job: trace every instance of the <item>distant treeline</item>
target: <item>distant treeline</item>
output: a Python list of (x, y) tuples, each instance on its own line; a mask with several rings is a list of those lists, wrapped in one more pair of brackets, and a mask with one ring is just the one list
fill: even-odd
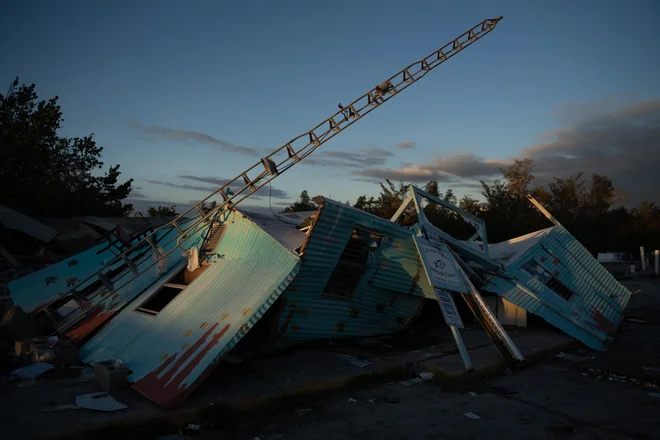
[[(621, 207), (614, 208), (615, 192), (611, 179), (594, 173), (589, 180), (581, 173), (568, 178), (554, 178), (548, 185), (536, 185), (532, 171), (533, 161), (529, 159), (516, 160), (508, 169), (502, 169), (503, 176), (491, 184), (481, 181), (486, 204), (468, 196), (458, 199), (451, 189), (441, 192), (437, 181), (430, 181), (422, 187), (425, 191), (478, 216), (486, 221), (489, 243), (496, 243), (551, 226), (550, 222), (533, 207), (527, 198), (527, 194), (531, 194), (594, 255), (599, 252), (629, 252), (639, 259), (639, 247), (644, 246), (648, 254), (655, 249), (660, 249), (660, 208), (653, 202), (645, 201), (633, 208)], [(390, 218), (400, 206), (407, 194), (407, 185), (386, 180), (381, 186), (380, 194), (376, 197), (363, 195), (352, 206), (384, 218)], [(430, 203), (424, 207), (425, 215), (432, 223), (458, 238), (467, 239), (474, 231), (459, 217), (438, 205)], [(300, 198), (284, 212), (293, 212), (316, 209), (316, 204), (304, 190)], [(403, 216), (403, 224), (413, 224), (416, 220), (416, 215), (410, 207)]]

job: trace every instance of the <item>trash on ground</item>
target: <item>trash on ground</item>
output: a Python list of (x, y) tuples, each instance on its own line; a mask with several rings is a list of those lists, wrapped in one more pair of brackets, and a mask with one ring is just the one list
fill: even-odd
[(197, 424), (188, 424), (187, 426), (178, 430), (178, 434), (181, 435), (185, 438), (190, 438), (189, 435), (197, 435), (200, 431), (201, 433), (201, 425)]
[(338, 358), (346, 361), (352, 365), (361, 368), (372, 364), (373, 362), (365, 360), (360, 359), (353, 356), (349, 355), (334, 353), (333, 354), (334, 356)]
[(116, 411), (128, 408), (128, 406), (116, 400), (106, 392), (96, 392), (78, 396), (76, 397), (75, 402), (77, 406), (87, 409), (102, 411)]
[(423, 371), (419, 373), (420, 378), (421, 378), (426, 381), (432, 380), (434, 377), (434, 373), (432, 372), (427, 371)]
[(425, 379), (424, 379), (420, 377), (418, 378), (416, 378), (404, 381), (398, 382), (402, 385), (407, 386), (411, 386), (420, 383), (424, 382)]
[(312, 411), (312, 409), (308, 408), (304, 408), (300, 409), (296, 409), (295, 412), (297, 415), (301, 416)]
[(397, 403), (399, 402), (399, 398), (395, 396), (389, 396), (386, 401), (388, 402), (386, 403)]
[(349, 397), (348, 398), (348, 402), (351, 403), (357, 403), (357, 400), (353, 398)]
[(634, 318), (627, 318), (627, 321), (635, 323), (640, 323), (647, 324), (648, 322), (648, 321), (640, 319)]
[(53, 365), (47, 363), (37, 362), (27, 366), (17, 369), (11, 372), (10, 376), (10, 380), (32, 380), (36, 379), (44, 373), (49, 370), (54, 369)]
[(565, 358), (566, 356), (566, 354), (562, 352), (560, 352), (556, 354), (556, 357), (559, 358)]
[(469, 392), (469, 395), (472, 397), (478, 397), (478, 394), (475, 392)]
[(481, 417), (471, 412), (466, 412), (468, 413), (464, 413), (463, 415), (473, 420), (481, 419), (479, 418)]

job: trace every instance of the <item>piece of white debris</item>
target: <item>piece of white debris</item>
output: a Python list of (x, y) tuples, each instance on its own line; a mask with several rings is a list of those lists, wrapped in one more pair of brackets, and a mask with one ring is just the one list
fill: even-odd
[(481, 417), (471, 412), (467, 412), (469, 413), (464, 413), (463, 415), (473, 420), (481, 419), (479, 418)]
[(357, 400), (353, 398), (349, 397), (348, 398), (348, 402), (351, 403), (357, 403)]
[(415, 378), (408, 380), (399, 382), (401, 383), (399, 384), (406, 386), (411, 386), (420, 383), (424, 381), (424, 379), (420, 377), (416, 378)]
[(106, 392), (96, 392), (75, 397), (75, 404), (82, 408), (101, 411), (115, 411), (128, 408), (128, 406), (116, 400)]
[(434, 377), (434, 373), (432, 372), (427, 371), (423, 371), (419, 373), (419, 376), (424, 380), (428, 381), (433, 379)]
[(478, 397), (478, 394), (475, 392), (469, 392), (470, 396), (474, 397)]

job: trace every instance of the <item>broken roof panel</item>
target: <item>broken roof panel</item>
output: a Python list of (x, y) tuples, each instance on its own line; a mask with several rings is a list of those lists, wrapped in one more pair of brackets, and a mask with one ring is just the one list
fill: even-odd
[(310, 216), (316, 213), (316, 211), (279, 214), (279, 215), (259, 213), (242, 210), (236, 210), (243, 214), (276, 240), (289, 251), (297, 254), (297, 250), (303, 243), (306, 237), (305, 232), (297, 229), (297, 226)]
[(232, 348), (263, 315), (288, 285), (298, 270), (299, 258), (280, 245), (275, 239), (242, 216), (229, 213), (225, 225), (224, 235), (216, 251), (222, 257), (210, 266), (153, 317), (136, 310), (158, 291), (160, 283), (145, 291), (111, 321), (80, 350), (81, 358), (88, 363), (110, 359), (122, 359), (133, 373), (128, 377), (135, 389), (161, 406), (175, 405), (184, 399), (206, 376), (217, 363), (222, 355)]
[[(492, 278), (487, 290), (493, 291), (506, 300), (540, 317), (594, 349), (603, 351), (612, 340), (623, 317), (623, 313), (631, 294), (563, 227), (558, 226), (527, 235), (527, 239), (494, 245), (499, 248), (500, 255), (515, 254), (514, 259), (508, 259), (507, 273), (516, 279)], [(521, 243), (534, 243), (520, 252)]]
[(536, 231), (531, 233), (489, 246), (489, 255), (491, 260), (501, 265), (505, 268), (507, 267), (524, 253), (536, 244), (544, 236), (551, 232), (554, 226), (542, 230)]
[[(67, 294), (74, 285), (103, 267), (108, 262), (115, 260), (106, 274), (118, 290), (111, 295), (95, 276), (76, 287), (78, 292), (83, 292), (88, 301), (89, 310), (85, 318), (80, 320), (67, 335), (74, 339), (79, 340), (84, 338), (109, 319), (125, 304), (162, 276), (162, 272), (156, 267), (140, 275), (133, 281), (124, 286), (127, 280), (133, 276), (123, 261), (117, 258), (118, 250), (114, 252), (107, 248), (109, 244), (105, 243), (9, 283), (9, 289), (14, 303), (27, 312), (37, 312), (57, 302)], [(176, 246), (176, 240), (164, 245), (177, 235), (173, 228), (166, 228), (156, 233), (154, 241), (167, 252)], [(146, 246), (131, 253), (130, 256), (136, 266), (141, 269), (151, 265), (153, 252)], [(174, 250), (161, 265), (165, 268), (171, 268), (185, 259), (180, 253)], [(181, 244), (191, 247), (200, 241), (204, 230), (199, 230)]]
[(50, 242), (58, 233), (58, 231), (29, 216), (12, 209), (3, 205), (0, 205), (0, 224), (1, 224), (10, 229), (24, 233), (37, 239), (43, 242)]

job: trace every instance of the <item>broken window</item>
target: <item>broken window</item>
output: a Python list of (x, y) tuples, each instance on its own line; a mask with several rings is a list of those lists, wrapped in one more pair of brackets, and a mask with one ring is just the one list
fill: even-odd
[(155, 316), (161, 311), (188, 286), (183, 283), (185, 268), (178, 273), (168, 282), (163, 284), (160, 288), (138, 307), (134, 310), (153, 316)]
[(353, 291), (369, 266), (369, 259), (370, 253), (377, 248), (383, 237), (360, 228), (354, 228), (352, 235), (340, 257), (338, 262), (325, 287), (322, 293), (346, 297), (350, 297)]
[(537, 279), (562, 298), (567, 301), (575, 294), (575, 293), (535, 259), (531, 259), (521, 267), (521, 268)]

